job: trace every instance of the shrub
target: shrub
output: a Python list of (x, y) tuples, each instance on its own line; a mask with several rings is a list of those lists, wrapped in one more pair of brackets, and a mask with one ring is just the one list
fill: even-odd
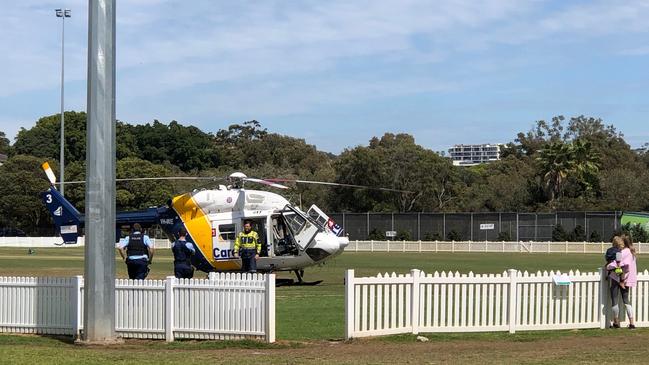
[(553, 227), (552, 236), (552, 241), (558, 242), (559, 241), (567, 241), (568, 239), (568, 235), (566, 231), (564, 229), (561, 224), (557, 224)]
[(396, 236), (395, 239), (397, 240), (404, 241), (409, 241), (411, 240), (411, 236), (410, 231), (405, 230), (403, 231), (398, 231)]
[(586, 233), (584, 227), (580, 225), (577, 225), (571, 234), (569, 238), (571, 238), (568, 240), (575, 242), (581, 242), (586, 241)]
[(510, 233), (506, 231), (501, 231), (503, 232), (499, 232), (497, 237), (497, 241), (511, 241), (511, 237)]
[(426, 232), (424, 235), (424, 240), (427, 241), (442, 241), (443, 239), (442, 235), (439, 233), (438, 232), (434, 233)]
[(367, 237), (368, 240), (386, 240), (385, 233), (380, 231), (376, 228), (372, 229)]
[(454, 230), (451, 230), (447, 235), (447, 239), (451, 241), (462, 241), (463, 239), (462, 235), (458, 232)]
[(592, 231), (590, 235), (589, 241), (592, 242), (602, 242), (602, 238), (598, 231)]

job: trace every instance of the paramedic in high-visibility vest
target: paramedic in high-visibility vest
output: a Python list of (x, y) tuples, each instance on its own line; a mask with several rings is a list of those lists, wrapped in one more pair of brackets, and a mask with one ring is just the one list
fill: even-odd
[(256, 273), (256, 261), (258, 260), (261, 249), (261, 244), (257, 232), (253, 231), (250, 221), (244, 221), (244, 231), (239, 233), (236, 238), (234, 248), (234, 256), (235, 258), (240, 256), (242, 261), (242, 272)]

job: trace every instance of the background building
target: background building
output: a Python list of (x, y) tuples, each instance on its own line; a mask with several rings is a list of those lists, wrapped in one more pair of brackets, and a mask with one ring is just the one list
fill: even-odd
[(453, 160), (453, 164), (459, 166), (471, 166), (495, 161), (500, 159), (500, 144), (479, 144), (469, 145), (462, 144), (458, 145), (454, 145), (454, 147), (449, 149), (449, 157)]

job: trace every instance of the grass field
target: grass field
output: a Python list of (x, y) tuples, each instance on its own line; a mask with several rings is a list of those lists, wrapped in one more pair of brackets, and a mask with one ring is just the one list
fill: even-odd
[[(157, 348), (161, 354), (171, 351), (194, 352), (197, 360), (215, 359), (216, 354), (226, 354), (220, 347), (227, 346), (236, 352), (250, 354), (256, 352), (270, 354), (266, 359), (272, 363), (335, 362), (347, 363), (386, 362), (392, 357), (388, 354), (377, 358), (365, 357), (363, 351), (380, 353), (387, 348), (410, 348), (415, 363), (422, 363), (428, 351), (440, 351), (425, 346), (457, 347), (458, 351), (466, 347), (484, 348), (486, 353), (498, 348), (516, 349), (529, 341), (541, 346), (565, 344), (567, 339), (575, 342), (575, 346), (584, 346), (586, 352), (574, 359), (596, 359), (599, 353), (597, 348), (588, 349), (587, 343), (594, 338), (611, 335), (611, 331), (565, 331), (522, 333), (511, 336), (499, 333), (475, 335), (428, 335), (436, 343), (417, 344), (411, 335), (372, 340), (354, 341), (350, 344), (339, 344), (343, 336), (344, 316), (344, 270), (354, 268), (357, 276), (372, 275), (382, 272), (406, 273), (414, 267), (429, 272), (448, 270), (479, 273), (498, 273), (511, 268), (530, 271), (543, 270), (568, 270), (595, 271), (602, 262), (602, 255), (566, 254), (478, 253), (345, 253), (326, 264), (306, 270), (306, 280), (325, 280), (321, 285), (313, 287), (282, 287), (277, 289), (277, 336), (279, 344), (270, 346), (246, 343), (179, 342), (172, 345), (156, 342), (127, 342), (132, 350), (128, 356), (142, 356), (143, 363), (173, 363), (176, 355), (150, 357), (146, 354)], [(83, 274), (83, 250), (78, 248), (36, 249), (35, 255), (27, 255), (27, 250), (2, 248), (0, 252), (0, 276), (66, 276)], [(56, 339), (28, 336), (0, 336), (0, 353), (21, 346), (28, 346), (33, 354), (48, 353), (50, 348), (60, 348), (60, 358), (72, 362), (87, 363), (86, 353), (96, 355), (97, 362), (119, 362), (129, 358), (120, 351), (103, 348), (99, 350), (80, 349)], [(163, 278), (172, 273), (172, 258), (169, 250), (159, 250), (152, 266), (150, 278)], [(525, 361), (521, 358), (513, 362), (530, 363), (572, 363), (568, 361), (546, 361), (537, 353)], [(634, 341), (649, 341), (649, 331), (640, 330), (633, 333)], [(309, 349), (316, 351), (334, 351), (329, 358), (312, 357)], [(117, 260), (117, 277), (126, 277), (125, 265)], [(495, 363), (510, 362), (514, 360), (492, 352)], [(471, 349), (465, 349), (470, 353), (459, 356), (456, 361), (471, 362)], [(614, 335), (623, 338), (628, 331), (618, 331)], [(638, 269), (646, 269), (641, 256)], [(287, 273), (281, 273), (279, 277), (292, 277)], [(639, 363), (648, 353), (637, 357)], [(3, 356), (0, 362), (6, 361), (11, 356)], [(287, 356), (295, 361), (282, 361)], [(438, 363), (434, 357), (429, 363)], [(37, 357), (29, 363), (39, 362)], [(67, 346), (73, 354), (67, 354)], [(244, 349), (251, 346), (254, 350)], [(334, 349), (340, 345), (340, 351)]]

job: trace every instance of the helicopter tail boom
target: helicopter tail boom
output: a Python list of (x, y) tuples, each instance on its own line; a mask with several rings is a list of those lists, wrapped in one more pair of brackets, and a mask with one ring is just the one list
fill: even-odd
[(58, 230), (65, 244), (75, 244), (79, 235), (79, 229), (83, 224), (83, 217), (75, 207), (61, 195), (59, 191), (53, 188), (49, 188), (46, 192), (41, 193), (41, 197), (44, 203), (51, 215)]

